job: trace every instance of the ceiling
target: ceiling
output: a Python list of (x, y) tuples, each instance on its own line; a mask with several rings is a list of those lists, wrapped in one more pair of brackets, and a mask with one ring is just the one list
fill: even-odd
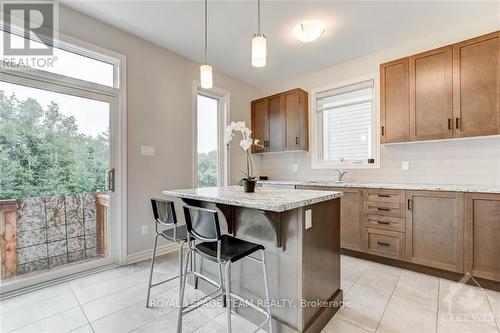
[[(272, 1), (262, 0), (261, 8), (262, 30), (268, 37), (267, 67), (255, 68), (250, 65), (251, 38), (257, 29), (257, 1), (223, 1), (209, 0), (209, 36), (208, 61), (218, 70), (256, 86), (267, 85), (334, 65), (350, 59), (362, 56), (440, 31), (449, 29), (457, 25), (470, 24), (479, 19), (500, 17), (500, 1), (446, 1), (442, 2), (378, 1)], [(204, 1), (132, 1), (107, 0), (91, 1), (62, 0), (65, 5), (201, 63), (203, 52), (203, 27)], [(299, 21), (312, 18), (323, 20), (328, 28), (320, 39), (312, 43), (304, 44), (294, 39), (292, 29)]]

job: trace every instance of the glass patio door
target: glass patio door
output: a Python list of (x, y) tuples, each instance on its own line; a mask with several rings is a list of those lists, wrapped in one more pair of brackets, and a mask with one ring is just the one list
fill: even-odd
[(2, 245), (1, 284), (34, 284), (53, 277), (70, 269), (72, 273), (111, 262), (109, 230), (113, 220), (110, 207), (113, 203), (112, 184), (115, 179), (110, 178), (110, 170), (114, 170), (113, 134), (113, 119), (115, 100), (113, 96), (77, 89), (61, 85), (49, 84), (3, 74), (0, 78), (0, 229), (4, 234)]

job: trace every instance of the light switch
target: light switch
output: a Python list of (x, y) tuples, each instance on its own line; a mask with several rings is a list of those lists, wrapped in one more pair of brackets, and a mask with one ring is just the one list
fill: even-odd
[(148, 156), (154, 156), (155, 154), (155, 147), (153, 146), (143, 146), (145, 145), (141, 146), (141, 155)]
[(312, 211), (313, 210), (309, 209), (305, 211), (305, 228), (306, 230), (311, 228), (312, 226)]
[(298, 164), (293, 164), (293, 171), (296, 172), (298, 171)]
[(408, 171), (409, 169), (409, 161), (402, 161), (402, 165), (401, 169), (404, 171)]

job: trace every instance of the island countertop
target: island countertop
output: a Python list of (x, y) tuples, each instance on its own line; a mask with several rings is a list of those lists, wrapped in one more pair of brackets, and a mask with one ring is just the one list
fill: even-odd
[(313, 204), (342, 197), (342, 192), (313, 190), (278, 189), (270, 188), (256, 188), (255, 193), (245, 193), (242, 186), (228, 186), (226, 187), (215, 187), (173, 190), (164, 190), (162, 195), (210, 202), (242, 207), (277, 212), (281, 212)]

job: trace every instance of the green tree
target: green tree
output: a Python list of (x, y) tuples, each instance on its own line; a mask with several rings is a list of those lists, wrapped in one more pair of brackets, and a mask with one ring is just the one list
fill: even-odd
[(91, 192), (104, 189), (105, 183), (105, 174), (109, 156), (108, 133), (103, 133), (96, 137), (85, 135), (78, 132), (78, 125), (74, 117), (62, 114), (57, 104), (53, 102), (44, 109), (34, 98), (19, 101), (14, 94), (7, 96), (0, 90), (0, 199), (13, 199), (25, 197)]
[(213, 150), (208, 153), (198, 153), (198, 186), (203, 187), (218, 186), (218, 154), (217, 150)]

